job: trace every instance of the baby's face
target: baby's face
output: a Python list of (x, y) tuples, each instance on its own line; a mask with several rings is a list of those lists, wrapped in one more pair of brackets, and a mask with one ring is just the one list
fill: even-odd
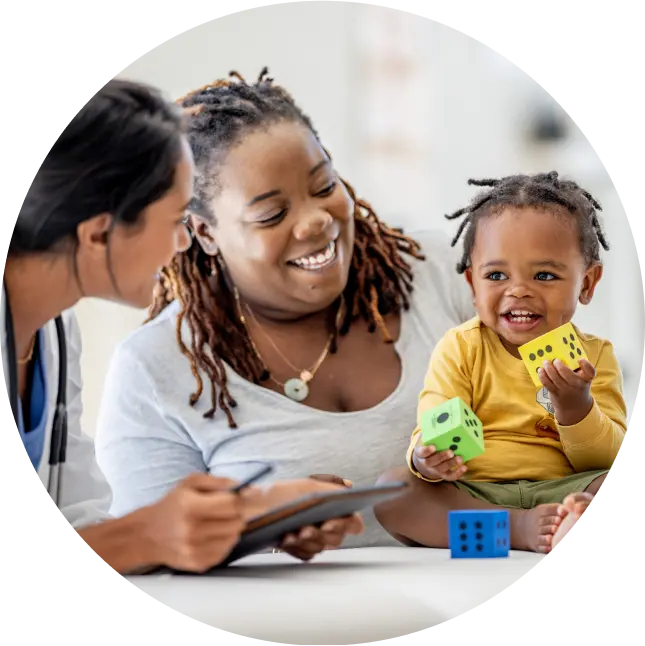
[(499, 214), (487, 216), (478, 222), (470, 269), (465, 274), (473, 290), (477, 311), (483, 323), (498, 334), (506, 348), (518, 357), (517, 347), (570, 321), (573, 316), (578, 301), (587, 305), (602, 274), (602, 266), (598, 264), (588, 266), (580, 250), (575, 220), (566, 213), (555, 213), (530, 207), (521, 208), (509, 207)]

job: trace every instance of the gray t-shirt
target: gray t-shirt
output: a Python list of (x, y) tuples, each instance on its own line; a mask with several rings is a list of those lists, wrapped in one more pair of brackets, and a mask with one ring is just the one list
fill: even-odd
[[(373, 484), (385, 470), (405, 464), (405, 455), (416, 420), (417, 402), (433, 347), (447, 330), (474, 316), (471, 298), (464, 278), (455, 272), (457, 257), (443, 234), (426, 232), (414, 237), (421, 242), (426, 261), (413, 260), (414, 284), (410, 310), (402, 314), (400, 336), (395, 346), (403, 367), (399, 385), (384, 401), (367, 410), (344, 413), (321, 411), (293, 401), (284, 396), (248, 382), (227, 367), (230, 392), (239, 404), (233, 411), (238, 428), (231, 430), (219, 409), (213, 420), (202, 417), (211, 402), (207, 391), (194, 408), (187, 401), (196, 384), (187, 359), (182, 355), (176, 340), (177, 303), (171, 304), (158, 318), (134, 332), (118, 347), (109, 368), (99, 419), (96, 442), (97, 458), (113, 490), (112, 514), (119, 516), (158, 500), (186, 476), (195, 471), (241, 479), (254, 467), (243, 463), (255, 460), (270, 461), (276, 466), (270, 480), (301, 478), (316, 473), (331, 473), (350, 480), (356, 485)], [(348, 538), (344, 546), (377, 546), (395, 543), (369, 512), (365, 514), (366, 530), (361, 536)]]

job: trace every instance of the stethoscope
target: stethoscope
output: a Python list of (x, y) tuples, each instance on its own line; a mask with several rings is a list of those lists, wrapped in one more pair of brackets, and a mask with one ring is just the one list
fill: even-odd
[[(67, 353), (65, 329), (60, 315), (55, 320), (59, 353), (58, 386), (56, 405), (52, 427), (49, 460), (50, 471), (47, 489), (57, 506), (60, 506), (62, 486), (62, 468), (66, 459), (67, 437), (67, 404), (66, 397), (67, 375)], [(7, 353), (9, 380), (9, 396), (13, 414), (17, 427), (19, 422), (19, 410), (20, 402), (18, 390), (17, 356), (15, 342), (13, 321), (6, 286), (4, 290), (5, 300), (5, 327), (7, 342)]]

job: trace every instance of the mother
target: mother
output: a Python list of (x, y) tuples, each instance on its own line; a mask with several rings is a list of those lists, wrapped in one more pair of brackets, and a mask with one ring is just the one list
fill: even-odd
[[(132, 334), (117, 350), (108, 375), (98, 430), (98, 460), (114, 492), (113, 513), (122, 514), (154, 501), (193, 471), (243, 478), (239, 460), (271, 460), (277, 479), (323, 472), (361, 484), (372, 484), (384, 470), (403, 464), (409, 436), (415, 424), (416, 402), (432, 348), (445, 331), (473, 315), (467, 288), (455, 275), (447, 241), (424, 235), (422, 244), (386, 226), (337, 174), (311, 122), (284, 89), (274, 84), (265, 71), (251, 85), (238, 76), (205, 86), (179, 100), (192, 115), (189, 139), (196, 165), (196, 192), (191, 208), (192, 245), (163, 270), (148, 324)], [(379, 545), (395, 543), (368, 514), (364, 535), (345, 545)], [(196, 386), (192, 395), (187, 392), (191, 380)]]
[[(239, 494), (231, 491), (233, 481), (192, 473), (152, 504), (116, 520), (106, 517), (111, 493), (95, 462), (92, 442), (81, 430), (80, 334), (71, 308), (83, 297), (98, 297), (138, 307), (146, 306), (158, 270), (191, 242), (185, 226), (185, 208), (193, 193), (193, 159), (185, 137), (181, 111), (167, 103), (154, 88), (113, 80), (100, 90), (70, 122), (43, 161), (22, 205), (10, 243), (0, 301), (0, 351), (17, 432), (35, 470), (66, 519), (77, 529), (80, 536), (112, 567), (123, 574), (163, 565), (200, 572), (222, 562), (233, 548), (250, 517), (305, 493), (335, 488), (312, 480), (276, 483), (266, 491), (252, 487)], [(337, 546), (347, 532), (361, 531), (360, 518), (333, 520), (319, 528), (305, 527), (296, 535), (285, 537), (283, 547), (291, 554), (306, 561), (328, 546)]]

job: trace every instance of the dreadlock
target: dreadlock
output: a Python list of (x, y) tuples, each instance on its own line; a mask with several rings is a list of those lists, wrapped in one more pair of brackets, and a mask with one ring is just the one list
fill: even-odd
[(600, 244), (606, 250), (610, 249), (596, 212), (603, 209), (593, 196), (573, 181), (560, 179), (557, 171), (531, 175), (517, 175), (507, 176), (500, 179), (469, 179), (467, 184), (491, 189), (477, 194), (467, 206), (445, 216), (449, 221), (465, 215), (451, 244), (454, 248), (464, 232), (463, 254), (457, 266), (457, 272), (464, 273), (469, 267), (475, 239), (477, 222), (482, 218), (499, 212), (505, 207), (535, 207), (543, 209), (557, 209), (566, 211), (575, 218), (579, 233), (579, 241), (581, 252), (588, 263), (600, 260)]
[[(253, 383), (264, 382), (270, 374), (257, 355), (237, 312), (235, 298), (227, 279), (221, 255), (207, 256), (193, 235), (191, 248), (175, 256), (170, 265), (163, 270), (155, 292), (148, 320), (155, 318), (174, 299), (181, 305), (176, 325), (176, 335), (181, 351), (189, 361), (197, 386), (189, 401), (194, 406), (205, 390), (200, 370), (206, 374), (210, 382), (211, 407), (203, 416), (211, 419), (219, 406), (226, 414), (230, 429), (236, 426), (231, 410), (236, 404), (228, 389), (225, 364)], [(195, 196), (190, 209), (195, 215), (214, 221), (209, 204), (218, 187), (217, 165), (229, 150), (251, 131), (281, 122), (301, 123), (320, 139), (309, 118), (304, 114), (284, 88), (274, 84), (265, 67), (255, 83), (248, 84), (237, 72), (230, 72), (230, 80), (219, 80), (195, 90), (177, 100), (189, 117), (189, 140), (196, 166)], [(408, 308), (413, 277), (411, 267), (401, 253), (423, 260), (419, 244), (398, 229), (389, 228), (379, 220), (369, 204), (358, 198), (350, 185), (341, 179), (354, 203), (355, 237), (352, 260), (347, 285), (343, 294), (346, 307), (338, 326), (334, 326), (330, 352), (337, 352), (338, 338), (348, 332), (353, 321), (364, 319), (371, 333), (379, 329), (385, 342), (393, 342), (384, 321), (384, 316)], [(188, 325), (191, 337), (189, 348), (182, 340), (181, 330), (184, 320)]]

